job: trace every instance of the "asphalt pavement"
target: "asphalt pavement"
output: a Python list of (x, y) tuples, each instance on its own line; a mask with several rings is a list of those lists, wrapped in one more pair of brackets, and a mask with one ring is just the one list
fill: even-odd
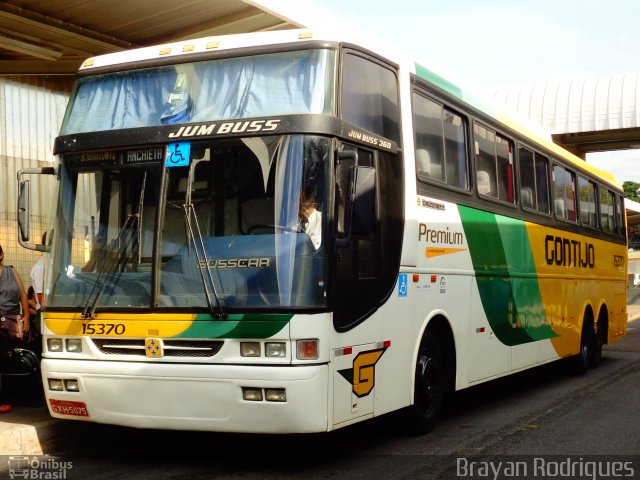
[[(59, 447), (65, 444), (65, 436), (74, 430), (73, 428), (64, 428), (64, 424), (68, 426), (74, 422), (52, 418), (49, 414), (46, 405), (42, 404), (35, 406), (15, 406), (10, 413), (0, 414), (0, 455), (35, 455), (52, 454), (60, 449)], [(629, 304), (627, 308), (629, 322), (640, 321), (640, 287), (629, 291)]]

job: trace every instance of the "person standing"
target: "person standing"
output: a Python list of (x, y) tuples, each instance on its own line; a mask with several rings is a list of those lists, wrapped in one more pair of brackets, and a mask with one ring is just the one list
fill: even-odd
[[(6, 326), (0, 329), (0, 350), (7, 351), (21, 345), (28, 338), (30, 330), (29, 305), (26, 291), (19, 275), (12, 266), (5, 266), (3, 262), (4, 260), (4, 253), (1, 245), (0, 248), (0, 314), (1, 320)], [(0, 402), (0, 413), (11, 411), (11, 404)], [(1, 395), (6, 396), (8, 392), (0, 390)], [(17, 332), (15, 335), (9, 332)], [(14, 326), (11, 322), (15, 322)]]

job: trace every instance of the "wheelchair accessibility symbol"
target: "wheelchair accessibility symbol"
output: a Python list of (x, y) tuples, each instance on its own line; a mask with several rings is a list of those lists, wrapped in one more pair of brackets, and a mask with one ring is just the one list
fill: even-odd
[(408, 288), (408, 283), (407, 274), (400, 274), (398, 280), (398, 296), (401, 297), (405, 297), (407, 296)]
[(170, 168), (173, 167), (180, 167), (189, 165), (190, 153), (190, 143), (186, 142), (180, 143), (174, 143), (168, 144), (165, 156), (165, 166)]

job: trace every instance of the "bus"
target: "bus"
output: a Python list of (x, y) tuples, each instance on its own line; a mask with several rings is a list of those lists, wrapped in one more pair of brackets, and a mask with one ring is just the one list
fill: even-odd
[[(81, 66), (54, 150), (58, 162), (54, 167), (19, 171), (19, 241), (25, 247), (46, 251), (46, 278), (41, 369), (48, 407), (53, 417), (145, 428), (270, 433), (326, 432), (398, 410), (417, 432), (431, 430), (448, 393), (563, 358), (581, 372), (599, 364), (603, 345), (620, 339), (626, 332), (626, 240), (622, 190), (614, 177), (598, 170), (429, 70), (393, 51), (319, 31), (289, 30), (190, 40), (90, 58)], [(29, 183), (33, 175), (48, 175), (55, 186), (47, 246), (29, 242)]]

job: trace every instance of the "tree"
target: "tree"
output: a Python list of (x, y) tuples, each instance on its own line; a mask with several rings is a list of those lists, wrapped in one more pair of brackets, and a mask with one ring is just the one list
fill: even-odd
[(625, 181), (623, 184), (624, 196), (634, 201), (640, 202), (640, 183), (631, 181)]

